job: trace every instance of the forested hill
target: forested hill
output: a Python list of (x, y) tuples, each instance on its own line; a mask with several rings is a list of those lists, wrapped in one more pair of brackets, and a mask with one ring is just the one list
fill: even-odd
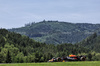
[(94, 33), (94, 34), (88, 37), (82, 41), (77, 44), (86, 48), (90, 48), (88, 49), (93, 50), (100, 53), (100, 34), (98, 37), (96, 33)]
[(66, 44), (68, 43), (64, 44), (58, 45), (55, 46), (54, 44), (50, 44), (49, 46), (49, 44), (41, 43), (37, 42), (32, 39), (28, 38), (30, 37), (24, 36), (23, 36), (19, 34), (12, 32), (10, 32), (4, 29), (0, 29), (0, 63), (19, 63), (28, 62), (26, 63), (33, 62), (46, 62), (53, 57), (59, 57), (68, 56), (70, 54), (76, 54), (76, 55), (80, 53), (87, 53), (91, 51), (87, 49), (79, 46), (78, 45)]
[(16, 32), (22, 34), (23, 34), (30, 37), (31, 38), (32, 38), (37, 41), (42, 42), (44, 42), (48, 44), (54, 44), (69, 43), (73, 43), (73, 44), (77, 42), (79, 42), (84, 39), (88, 36), (91, 35), (96, 31), (98, 31), (99, 28), (100, 30), (100, 24), (95, 24), (81, 23), (75, 23), (77, 24), (65, 22), (51, 21), (44, 21), (46, 20), (42, 21), (38, 23), (33, 22), (33, 23), (26, 24), (25, 27), (17, 28), (9, 29), (9, 31)]

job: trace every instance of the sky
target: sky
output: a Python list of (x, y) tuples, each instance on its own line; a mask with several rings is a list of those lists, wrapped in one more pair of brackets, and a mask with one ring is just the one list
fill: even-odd
[(4, 28), (8, 29), (11, 28), (16, 28), (21, 27), (28, 23), (33, 22), (39, 22), (44, 20), (44, 19), (48, 21), (48, 20), (52, 20), (56, 21), (55, 20), (67, 22), (76, 23), (87, 23), (100, 24), (100, 0), (0, 0), (0, 28)]

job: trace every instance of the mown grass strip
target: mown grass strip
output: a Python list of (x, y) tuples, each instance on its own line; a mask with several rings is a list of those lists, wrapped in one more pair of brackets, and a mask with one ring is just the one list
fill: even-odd
[(48, 63), (50, 62), (44, 63), (18, 63), (4, 64), (0, 64), (0, 66), (100, 66), (100, 61), (85, 61), (83, 62), (56, 62)]

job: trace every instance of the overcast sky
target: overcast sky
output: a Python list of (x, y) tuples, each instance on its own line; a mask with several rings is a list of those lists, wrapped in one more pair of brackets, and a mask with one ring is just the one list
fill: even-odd
[(93, 23), (95, 24), (100, 23), (100, 0), (0, 0), (0, 29), (1, 27), (4, 28), (14, 28), (24, 26), (24, 24), (26, 24), (30, 22), (37, 22), (41, 21), (45, 19), (46, 20), (55, 20), (67, 22), (78, 23)]

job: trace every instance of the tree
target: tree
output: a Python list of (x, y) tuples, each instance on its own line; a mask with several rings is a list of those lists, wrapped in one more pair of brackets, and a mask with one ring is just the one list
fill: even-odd
[(18, 64), (19, 63), (23, 63), (25, 61), (23, 60), (24, 54), (21, 52), (19, 52), (16, 57), (17, 59)]
[(12, 61), (11, 60), (11, 56), (9, 51), (7, 52), (6, 63), (11, 63)]
[(89, 61), (93, 60), (92, 59), (92, 54), (90, 53), (89, 52), (88, 57)]

